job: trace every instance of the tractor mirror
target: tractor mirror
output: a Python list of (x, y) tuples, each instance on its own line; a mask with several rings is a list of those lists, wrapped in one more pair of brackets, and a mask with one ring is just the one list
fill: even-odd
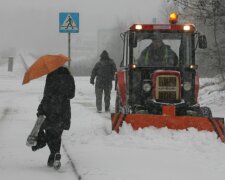
[(132, 48), (137, 47), (137, 37), (135, 32), (130, 32), (129, 37), (129, 43), (130, 47), (134, 47)]
[(207, 40), (205, 35), (201, 35), (198, 37), (199, 47), (201, 49), (206, 49), (207, 47)]

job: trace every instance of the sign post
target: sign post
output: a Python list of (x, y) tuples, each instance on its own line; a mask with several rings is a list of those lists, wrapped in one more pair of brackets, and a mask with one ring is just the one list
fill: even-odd
[(71, 59), (70, 54), (71, 50), (71, 33), (79, 33), (79, 13), (69, 12), (63, 12), (59, 13), (59, 32), (62, 33), (68, 33), (68, 56), (70, 60), (69, 59), (68, 66), (70, 70)]
[(11, 71), (12, 73), (13, 69), (13, 64), (14, 58), (13, 57), (9, 57), (8, 62), (8, 71)]
[(72, 33), (68, 32), (68, 58), (69, 56), (68, 66), (70, 69), (71, 57), (70, 59), (71, 55), (70, 51), (71, 47), (71, 34)]

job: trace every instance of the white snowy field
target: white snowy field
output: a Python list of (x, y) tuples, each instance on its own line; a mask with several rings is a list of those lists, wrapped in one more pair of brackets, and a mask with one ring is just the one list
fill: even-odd
[[(124, 125), (121, 129), (119, 135), (111, 131), (110, 113), (96, 113), (95, 102), (94, 87), (89, 84), (89, 77), (75, 77), (76, 87), (76, 97), (71, 100), (72, 117), (71, 129), (68, 131), (64, 131), (62, 144), (64, 148), (61, 149), (62, 157), (62, 166), (60, 170), (56, 171), (46, 165), (49, 152), (47, 147), (35, 152), (25, 145), (26, 139), (32, 128), (36, 119), (36, 110), (41, 100), (45, 81), (45, 77), (32, 81), (28, 84), (22, 85), (23, 74), (20, 70), (13, 72), (7, 72), (5, 66), (0, 66), (0, 180), (7, 180), (19, 179), (28, 180), (55, 180), (62, 179), (67, 180), (77, 179), (70, 162), (65, 152), (65, 148), (83, 180), (144, 180), (148, 179), (161, 180), (204, 180), (225, 179), (225, 144), (218, 139), (216, 133), (203, 132), (199, 132), (194, 129), (189, 129), (189, 131), (179, 131), (169, 130), (165, 128), (161, 129), (157, 129), (152, 127), (137, 131), (133, 131), (129, 125)], [(199, 99), (201, 104), (211, 107), (214, 116), (218, 116), (225, 117), (225, 92), (213, 92), (217, 87), (214, 85), (201, 89)], [(116, 92), (112, 90), (111, 111), (113, 107)], [(214, 80), (210, 79), (201, 79), (201, 85)]]

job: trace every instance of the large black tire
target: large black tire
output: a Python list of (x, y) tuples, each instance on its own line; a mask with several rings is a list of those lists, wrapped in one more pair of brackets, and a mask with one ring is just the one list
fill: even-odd
[(120, 111), (120, 107), (121, 103), (120, 102), (120, 98), (118, 93), (118, 91), (116, 95), (115, 108), (115, 113), (119, 113)]
[(210, 108), (208, 107), (201, 107), (200, 110), (201, 108), (201, 112), (202, 116), (207, 117), (212, 117), (212, 113)]

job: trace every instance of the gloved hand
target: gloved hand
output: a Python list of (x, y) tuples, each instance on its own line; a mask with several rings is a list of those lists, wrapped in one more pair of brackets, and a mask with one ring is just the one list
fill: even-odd
[(42, 113), (38, 113), (40, 112), (36, 113), (37, 117), (44, 116), (45, 116), (46, 119), (46, 116)]
[(90, 79), (90, 84), (94, 85), (94, 80)]

